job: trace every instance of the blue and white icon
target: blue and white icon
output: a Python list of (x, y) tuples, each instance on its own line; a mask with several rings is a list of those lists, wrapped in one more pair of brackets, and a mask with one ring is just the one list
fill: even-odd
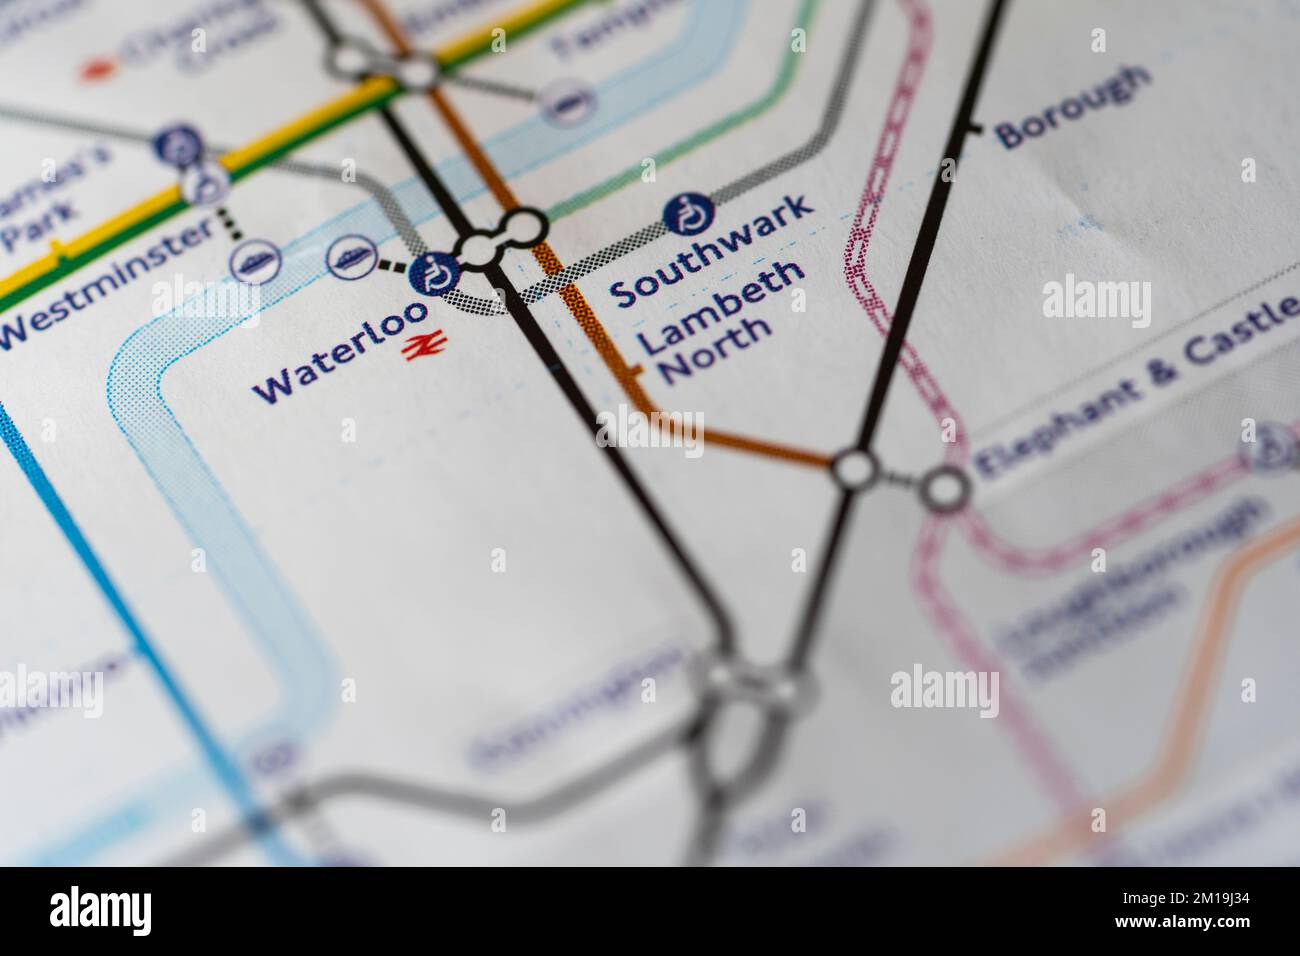
[(275, 245), (265, 240), (256, 239), (244, 242), (235, 248), (230, 257), (229, 266), (232, 276), (240, 282), (251, 285), (262, 285), (274, 279), (279, 273), (282, 263), (282, 254)]
[(1255, 442), (1242, 442), (1242, 461), (1255, 473), (1276, 473), (1296, 466), (1298, 460), (1297, 451), (1298, 442), (1295, 435), (1286, 425), (1275, 422), (1264, 421), (1259, 423), (1256, 430)]
[(379, 258), (377, 248), (373, 242), (365, 236), (353, 234), (341, 237), (331, 244), (326, 254), (326, 265), (330, 272), (335, 276), (346, 281), (354, 281), (362, 278), (369, 274), (376, 268)]
[(223, 202), (230, 192), (230, 177), (224, 166), (212, 160), (205, 159), (197, 163), (187, 166), (181, 171), (180, 186), (182, 197), (192, 206), (211, 206)]
[(418, 294), (435, 297), (444, 295), (456, 287), (462, 272), (456, 258), (445, 252), (434, 251), (426, 253), (410, 264), (407, 274), (411, 286)]
[(578, 125), (588, 119), (596, 111), (597, 99), (595, 91), (587, 84), (579, 80), (565, 79), (548, 86), (539, 94), (542, 116), (553, 125), (566, 128)]
[(203, 153), (202, 137), (193, 127), (181, 124), (163, 129), (153, 140), (154, 151), (162, 162), (183, 169), (195, 163)]
[(709, 197), (698, 193), (688, 192), (675, 195), (665, 206), (663, 212), (663, 223), (669, 231), (682, 236), (695, 236), (712, 226), (715, 216), (715, 206)]

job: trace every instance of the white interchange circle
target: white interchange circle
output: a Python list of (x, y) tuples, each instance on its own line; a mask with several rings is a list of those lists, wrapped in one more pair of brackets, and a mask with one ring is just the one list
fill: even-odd
[(546, 216), (534, 209), (523, 207), (510, 211), (502, 220), (496, 232), (475, 231), (464, 236), (457, 245), (456, 256), (463, 268), (475, 271), (481, 271), (497, 263), (506, 247), (528, 248), (537, 244), (545, 237), (548, 227)]
[(440, 76), (438, 66), (435, 61), (423, 56), (410, 56), (399, 61), (395, 64), (397, 81), (406, 89), (423, 91), (431, 89), (437, 84)]
[(536, 210), (525, 208), (519, 208), (512, 211), (506, 216), (502, 231), (511, 243), (524, 247), (532, 246), (541, 240), (546, 233), (547, 225), (545, 218)]
[(831, 470), (833, 478), (840, 487), (847, 491), (858, 492), (865, 491), (874, 485), (880, 476), (879, 460), (871, 452), (858, 448), (850, 448), (837, 454), (832, 463)]
[(357, 79), (363, 76), (370, 71), (373, 57), (373, 52), (360, 45), (356, 40), (345, 40), (333, 49), (330, 54), (332, 68), (340, 74)]
[(941, 465), (925, 473), (921, 478), (919, 484), (919, 495), (923, 505), (932, 512), (947, 514), (957, 511), (964, 507), (969, 500), (972, 490), (971, 480), (964, 470), (951, 465)]
[(459, 258), (463, 266), (469, 268), (485, 268), (496, 262), (499, 254), (498, 244), (489, 234), (480, 232), (467, 235), (461, 245), (459, 252)]

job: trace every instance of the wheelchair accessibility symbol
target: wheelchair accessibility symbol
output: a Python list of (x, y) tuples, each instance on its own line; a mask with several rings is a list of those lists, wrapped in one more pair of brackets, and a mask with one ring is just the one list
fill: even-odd
[(1258, 423), (1256, 439), (1250, 443), (1242, 442), (1240, 459), (1253, 472), (1274, 474), (1295, 468), (1300, 460), (1300, 443), (1293, 432), (1286, 425), (1268, 421)]
[(412, 262), (407, 272), (409, 282), (414, 291), (422, 295), (435, 297), (442, 296), (454, 289), (459, 281), (461, 270), (458, 261), (449, 253), (438, 251), (431, 251)]
[(186, 167), (181, 171), (180, 188), (183, 198), (192, 206), (210, 206), (220, 203), (228, 196), (230, 189), (230, 176), (222, 165), (212, 160), (204, 159), (196, 163)]
[(194, 128), (186, 125), (176, 125), (163, 130), (153, 139), (153, 146), (156, 154), (162, 162), (183, 169), (192, 165), (200, 158), (203, 152), (203, 145), (201, 136)]
[(664, 207), (662, 221), (669, 231), (681, 236), (694, 236), (709, 228), (715, 217), (715, 206), (709, 197), (698, 193), (686, 192), (673, 197)]

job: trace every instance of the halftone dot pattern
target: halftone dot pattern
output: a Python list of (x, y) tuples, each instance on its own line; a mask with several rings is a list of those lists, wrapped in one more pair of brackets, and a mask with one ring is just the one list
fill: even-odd
[[(733, 200), (808, 161), (823, 150), (834, 134), (841, 120), (847, 95), (864, 42), (867, 25), (875, 0), (862, 0), (857, 11), (839, 64), (835, 81), (818, 128), (808, 141), (798, 148), (733, 181), (709, 195), (718, 206)], [(522, 290), (521, 295), (526, 303), (533, 304), (666, 234), (668, 230), (661, 221), (656, 221), (567, 267), (562, 271)]]
[[(675, 42), (668, 44), (646, 60), (637, 62), (597, 89), (599, 100), (609, 108), (597, 122), (586, 123), (573, 129), (558, 130), (538, 116), (515, 125), (494, 136), (483, 146), (506, 177), (521, 176), (579, 147), (709, 79), (727, 60), (727, 51), (739, 34), (746, 7), (742, 0), (717, 0), (692, 6)], [(438, 168), (457, 200), (468, 201), (482, 194), (484, 188), (463, 156), (453, 156)], [(87, 124), (18, 109), (0, 114), (64, 128), (80, 128), (97, 134), (150, 142), (153, 137), (106, 124)], [(393, 194), (401, 197), (412, 221), (419, 224), (441, 215), (417, 177), (394, 185)], [(311, 232), (317, 234), (360, 211), (355, 207)]]
[(461, 311), (477, 315), (484, 315), (503, 316), (508, 314), (504, 304), (497, 300), (472, 296), (457, 289), (453, 290), (442, 297), (444, 301)]
[[(391, 190), (376, 178), (358, 170), (355, 180), (356, 184), (370, 193), (379, 205), (388, 222), (407, 249), (412, 258), (417, 258), (429, 251), (427, 246)], [(329, 166), (284, 158), (275, 164), (278, 168), (297, 173), (316, 176), (341, 181), (342, 169)]]
[[(303, 682), (302, 669), (321, 654), (310, 626), (230, 501), (190, 441), (161, 394), (161, 380), (169, 366), (239, 325), (243, 317), (222, 315), (218, 298), (210, 289), (198, 311), (191, 302), (184, 308), (147, 324), (130, 337), (114, 359), (107, 382), (108, 403), (115, 419), (181, 523), (208, 554), (209, 564), (251, 630), (273, 656), (277, 671), (286, 666), (295, 670), (285, 686), (329, 686), (329, 680)], [(327, 274), (323, 257), (326, 246), (314, 237), (327, 232), (352, 231), (373, 237), (377, 244), (406, 232), (403, 225), (410, 222), (391, 192), (376, 195), (378, 207), (357, 207), (287, 247), (282, 272), (263, 288), (262, 312)], [(475, 315), (504, 314), (501, 303), (454, 292), (447, 299)], [(286, 703), (286, 719), (309, 723), (317, 708)], [(699, 31), (696, 35), (730, 36), (734, 31)], [(377, 218), (382, 211), (393, 223), (387, 230)], [(633, 84), (653, 100), (659, 94)], [(303, 163), (298, 170), (320, 174)], [(718, 13), (723, 6), (701, 7)], [(701, 62), (718, 62), (722, 58), (708, 58)]]
[(560, 272), (528, 287), (520, 293), (526, 303), (533, 304), (566, 286), (666, 234), (667, 230), (663, 223), (656, 221), (633, 234), (567, 267)]
[[(302, 608), (167, 404), (162, 391), (163, 376), (173, 364), (236, 328), (250, 316), (244, 312), (228, 308), (236, 282), (230, 278), (207, 288), (203, 294), (136, 330), (120, 348), (110, 367), (106, 387), (107, 402), (112, 415), (196, 548), (205, 549), (207, 571), (214, 575), (253, 639), (257, 642), (285, 692), (278, 712), (253, 735), (264, 742), (277, 735), (298, 738), (318, 728), (332, 710), (334, 663), (317, 636), (316, 627)], [(302, 240), (286, 249), (280, 275), (258, 289), (261, 299), (260, 321), (268, 321), (266, 310), (327, 274), (322, 245)], [(373, 206), (357, 225), (373, 232), (384, 228), (379, 209)], [(239, 334), (256, 335), (256, 330), (246, 329)]]
[[(243, 316), (223, 315), (219, 298), (210, 290), (197, 310), (193, 305), (146, 325), (127, 341), (114, 359), (107, 385), (109, 409), (164, 496), (196, 543), (207, 551), (210, 567), (251, 629), (273, 653), (277, 671), (314, 661), (319, 666), (322, 653), (307, 621), (221, 487), (191, 443), (162, 396), (161, 377), (173, 363), (238, 326)], [(336, 218), (329, 226), (376, 236), (378, 242), (400, 235), (415, 256), (426, 248), (392, 193), (360, 174), (357, 183), (372, 192), (391, 229), (370, 221), (375, 209), (363, 207)], [(325, 275), (322, 243), (310, 241), (323, 228), (288, 248), (282, 273), (262, 290), (267, 297), (262, 312)], [(665, 227), (657, 221), (525, 292), (526, 301), (534, 302), (665, 234)], [(743, 179), (744, 188), (725, 195), (730, 199), (809, 158), (822, 148), (830, 133), (824, 128), (806, 147)], [(459, 308), (480, 315), (504, 314), (501, 303), (454, 292), (447, 299)], [(313, 707), (287, 706), (289, 716), (308, 724)], [(834, 97), (827, 115), (836, 124), (843, 97)], [(323, 176), (326, 170), (295, 163), (296, 171)], [(866, 0), (858, 17), (861, 25), (871, 2)], [(286, 681), (286, 686), (303, 686), (302, 680)], [(329, 679), (313, 684), (330, 687)]]
[[(412, 258), (422, 255), (429, 250), (392, 190), (383, 183), (367, 173), (357, 171), (354, 183), (369, 193), (378, 202), (393, 230), (402, 240)], [(114, 125), (50, 117), (0, 104), (0, 116), (63, 129), (74, 129), (97, 135), (149, 144), (153, 137), (142, 132)], [(271, 164), (275, 169), (347, 183), (342, 177), (343, 169), (339, 167), (282, 157)], [(218, 156), (232, 151), (227, 147), (209, 145), (205, 152), (210, 156)]]

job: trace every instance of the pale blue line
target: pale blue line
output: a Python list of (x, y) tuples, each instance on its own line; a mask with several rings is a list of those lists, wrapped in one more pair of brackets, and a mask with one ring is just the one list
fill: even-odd
[[(250, 633), (263, 650), (282, 690), (282, 699), (262, 738), (298, 740), (328, 717), (335, 697), (334, 668), (317, 638), (315, 626), (299, 606), (273, 564), (185, 432), (162, 394), (162, 377), (177, 361), (235, 328), (250, 315), (227, 312), (229, 290), (238, 288), (232, 280), (225, 280), (179, 310), (141, 327), (127, 339), (113, 360), (106, 384), (107, 405), (118, 425), (194, 543), (204, 549), (208, 571), (216, 576)], [(266, 309), (319, 277), (306, 274), (321, 258), (317, 249), (301, 242), (286, 248), (281, 274), (261, 289), (269, 298)]]
[[(586, 144), (711, 78), (725, 63), (740, 32), (743, 10), (750, 0), (703, 0), (694, 4), (679, 36), (664, 53), (596, 88), (596, 110), (586, 122), (570, 128), (557, 127), (537, 116), (485, 141), (484, 150), (505, 179), (516, 178)], [(461, 155), (435, 165), (439, 175), (460, 202), (468, 202), (487, 191), (471, 164)], [(412, 220), (420, 224), (442, 214), (418, 177), (411, 177), (392, 187), (396, 198)], [(652, 78), (659, 78), (661, 85), (653, 85)], [(350, 216), (358, 206), (342, 215)]]
[[(111, 413), (159, 489), (197, 546), (204, 546), (212, 569), (242, 620), (267, 653), (283, 688), (302, 689), (305, 671), (316, 670), (320, 693), (299, 700), (291, 693), (268, 729), (257, 735), (265, 741), (282, 734), (304, 736), (333, 698), (334, 682), (312, 626), (180, 424), (162, 393), (162, 377), (173, 364), (238, 326), (244, 316), (193, 318), (203, 307), (185, 303), (183, 319), (174, 313), (146, 324), (130, 336), (113, 359), (106, 390)], [(746, 0), (710, 0), (695, 3), (678, 37), (662, 53), (596, 88), (597, 112), (583, 125), (560, 129), (537, 117), (486, 141), (485, 150), (506, 177), (517, 177), (585, 144), (712, 77), (735, 45)], [(382, 243), (396, 236), (372, 199), (334, 217), (286, 247), (284, 266), (275, 280), (262, 289), (271, 295), (263, 311), (327, 275), (322, 253), (335, 233), (364, 232)], [(105, 848), (104, 829), (127, 835), (146, 823), (138, 802), (97, 820), (57, 848), (58, 859), (70, 862)], [(457, 199), (465, 203), (486, 191), (469, 162), (459, 155), (438, 165), (438, 170)], [(392, 189), (413, 222), (421, 224), (442, 214), (420, 181), (413, 176)], [(148, 339), (175, 330), (174, 343)]]
[[(224, 750), (159, 655), (45, 473), (1, 402), (0, 404), (0, 436), (35, 492), (131, 638), (136, 652), (149, 666), (161, 684), (166, 695), (195, 739), (213, 773), (248, 821), (260, 813), (256, 798), (236, 763)], [(277, 862), (295, 864), (300, 860), (272, 829), (259, 834), (263, 845)]]

